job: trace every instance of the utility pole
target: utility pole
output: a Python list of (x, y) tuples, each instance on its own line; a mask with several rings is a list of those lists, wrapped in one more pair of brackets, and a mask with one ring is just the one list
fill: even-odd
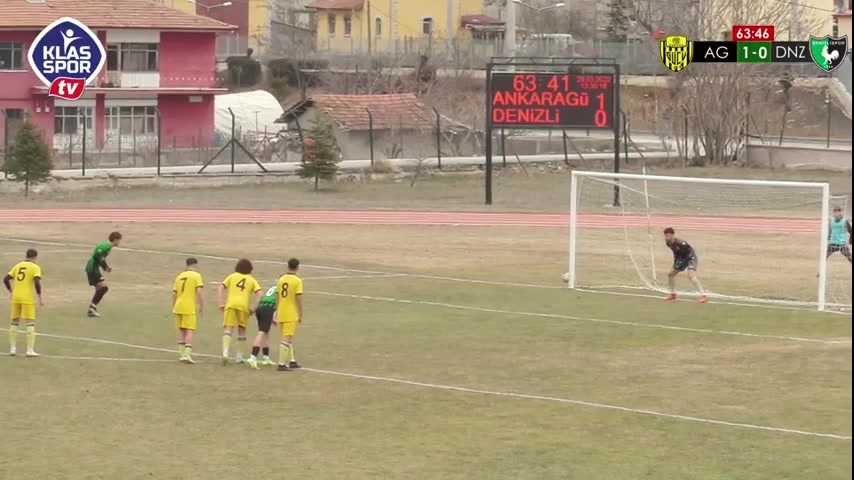
[(373, 46), (372, 22), (371, 4), (370, 0), (366, 0), (367, 28), (367, 46), (369, 63), (368, 70), (368, 93), (369, 95), (373, 93), (373, 71), (374, 67), (372, 54)]
[(790, 36), (789, 41), (797, 41), (800, 35), (799, 30), (799, 3), (793, 0), (790, 4), (790, 26), (789, 30)]
[(505, 40), (505, 56), (510, 57), (515, 57), (516, 49), (516, 17), (515, 0), (506, 0)]
[(454, 14), (454, 0), (446, 0), (447, 32), (447, 56), (449, 60), (453, 61), (454, 57), (454, 51), (456, 35), (456, 28)]

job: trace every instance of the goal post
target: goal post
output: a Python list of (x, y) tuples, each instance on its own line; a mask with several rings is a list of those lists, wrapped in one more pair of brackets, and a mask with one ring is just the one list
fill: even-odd
[[(829, 279), (827, 250), (832, 199), (829, 183), (683, 177), (599, 172), (572, 171), (571, 180), (567, 284), (569, 288), (629, 293), (641, 290), (664, 293), (669, 291), (665, 275), (656, 273), (670, 270), (673, 255), (664, 244), (662, 229), (673, 226), (677, 236), (694, 246), (699, 258), (698, 275), (710, 297), (735, 301), (774, 303), (815, 308), (821, 311), (830, 308), (850, 307), (850, 293), (828, 300), (828, 285), (836, 292), (851, 292), (850, 263), (845, 270), (837, 259)], [(695, 287), (685, 279), (679, 278), (677, 287), (680, 294), (690, 295)], [(619, 202), (613, 202), (615, 188), (619, 193)]]

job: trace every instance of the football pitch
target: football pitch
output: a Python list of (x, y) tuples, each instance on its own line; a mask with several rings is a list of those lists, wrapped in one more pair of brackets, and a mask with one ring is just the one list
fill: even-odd
[[(653, 297), (568, 291), (562, 285), (567, 239), (566, 226), (370, 225), (227, 224), (148, 222), (143, 210), (117, 221), (83, 217), (62, 222), (42, 216), (40, 222), (0, 225), (0, 259), (11, 266), (29, 246), (40, 250), (47, 304), (39, 313), (38, 359), (0, 357), (6, 439), (0, 447), (0, 478), (77, 479), (111, 478), (212, 479), (239, 477), (337, 479), (842, 479), (851, 477), (852, 317), (753, 305), (667, 303)], [(292, 255), (304, 261), (306, 315), (295, 341), (297, 358), (306, 368), (291, 373), (219, 363), (221, 320), (215, 302), (215, 284), (231, 272), (237, 257), (249, 257), (264, 288), (272, 283)], [(189, 255), (197, 257), (207, 285), (207, 308), (194, 340), (197, 365), (179, 364), (169, 303), (171, 282)], [(91, 293), (82, 268), (92, 246), (114, 229), (124, 233), (124, 242), (110, 257), (109, 291), (97, 320), (84, 316)], [(786, 280), (750, 273), (755, 289)]]

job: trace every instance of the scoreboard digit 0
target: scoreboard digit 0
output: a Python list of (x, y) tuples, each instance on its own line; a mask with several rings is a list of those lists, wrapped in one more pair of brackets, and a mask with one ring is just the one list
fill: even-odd
[(614, 95), (617, 87), (614, 74), (581, 74), (505, 73), (492, 73), (491, 83), (490, 116), (492, 126), (500, 128), (553, 128), (613, 129), (616, 118)]

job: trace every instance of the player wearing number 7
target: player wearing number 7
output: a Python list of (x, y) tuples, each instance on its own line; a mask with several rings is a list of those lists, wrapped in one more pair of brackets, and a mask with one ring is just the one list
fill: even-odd
[(249, 316), (256, 311), (262, 294), (261, 287), (255, 278), (251, 276), (253, 269), (252, 263), (246, 259), (240, 259), (235, 266), (235, 272), (226, 277), (218, 287), (218, 296), (219, 306), (224, 316), (223, 324), (224, 330), (222, 342), (222, 359), (223, 365), (227, 365), (233, 329), (237, 327), (238, 341), (236, 359), (238, 363), (244, 363), (242, 347), (246, 342), (246, 332)]
[(287, 263), (288, 271), (277, 280), (277, 296), (276, 301), (277, 321), (280, 327), (281, 336), (277, 371), (289, 371), (300, 366), (295, 359), (293, 344), (293, 338), (295, 334), (297, 323), (303, 323), (303, 283), (298, 273), (300, 263), (298, 259), (292, 257)]
[(40, 265), (35, 264), (38, 254), (33, 248), (26, 251), (26, 259), (14, 266), (4, 278), (3, 282), (11, 296), (11, 327), (9, 331), (10, 349), (10, 355), (14, 356), (16, 352), (16, 343), (19, 325), (21, 320), (26, 321), (27, 350), (26, 357), (35, 357), (39, 355), (34, 351), (35, 337), (35, 303), (34, 292), (38, 299), (39, 305), (43, 306)]
[(172, 300), (175, 325), (178, 330), (179, 361), (191, 364), (195, 363), (192, 357), (192, 348), (194, 332), (197, 326), (197, 316), (201, 316), (204, 312), (203, 281), (202, 277), (197, 270), (198, 262), (196, 258), (187, 258), (186, 263), (186, 269), (177, 276), (174, 282)]

